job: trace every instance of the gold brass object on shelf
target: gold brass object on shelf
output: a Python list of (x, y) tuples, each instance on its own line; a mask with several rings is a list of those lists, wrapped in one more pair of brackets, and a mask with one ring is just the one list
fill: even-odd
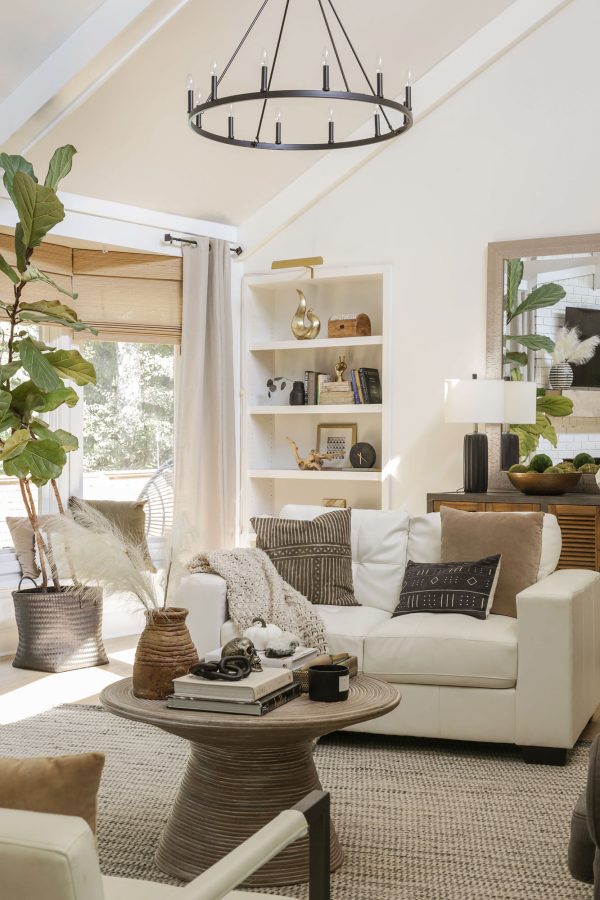
[(345, 360), (345, 356), (339, 356), (338, 361), (335, 366), (334, 370), (336, 374), (336, 382), (343, 382), (343, 376), (347, 368), (347, 365)]
[(319, 333), (321, 324), (319, 318), (312, 309), (308, 308), (304, 293), (300, 290), (296, 289), (299, 299), (299, 304), (292, 320), (291, 327), (292, 332), (297, 340), (311, 340), (317, 337)]
[(578, 472), (557, 473), (517, 472), (508, 472), (508, 477), (514, 487), (524, 494), (540, 496), (545, 495), (560, 495), (575, 490), (582, 475)]
[(291, 268), (299, 268), (303, 267), (311, 269), (311, 278), (315, 277), (314, 276), (313, 266), (323, 265), (324, 261), (323, 257), (319, 256), (317, 257), (313, 257), (286, 259), (273, 261), (271, 266), (272, 270)]

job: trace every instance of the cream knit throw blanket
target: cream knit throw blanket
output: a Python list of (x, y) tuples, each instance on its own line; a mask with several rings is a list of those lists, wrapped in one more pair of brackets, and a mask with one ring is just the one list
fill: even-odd
[(250, 626), (254, 618), (259, 617), (297, 635), (304, 646), (316, 648), (325, 653), (327, 648), (323, 622), (309, 601), (282, 578), (266, 553), (257, 549), (211, 550), (197, 555), (187, 564), (191, 573), (208, 573), (220, 575), (226, 581), (229, 616), (242, 631)]

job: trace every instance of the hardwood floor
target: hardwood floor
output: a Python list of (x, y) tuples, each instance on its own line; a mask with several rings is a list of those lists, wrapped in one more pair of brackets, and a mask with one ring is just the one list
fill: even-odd
[(131, 674), (138, 635), (133, 635), (104, 641), (110, 664), (63, 673), (46, 673), (14, 668), (11, 656), (0, 657), (0, 725), (23, 719), (64, 703), (81, 703), (96, 704), (101, 690), (107, 685)]

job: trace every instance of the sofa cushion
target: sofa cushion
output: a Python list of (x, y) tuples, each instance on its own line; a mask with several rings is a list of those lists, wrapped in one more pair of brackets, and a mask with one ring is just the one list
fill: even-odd
[[(409, 517), (406, 512), (399, 510), (369, 510), (352, 508), (351, 536), (354, 590), (356, 599), (361, 605), (373, 607), (392, 613), (397, 604), (404, 575), (408, 541)], [(334, 510), (318, 506), (288, 505), (281, 510), (281, 516), (285, 518), (310, 519)]]
[(321, 515), (309, 520), (301, 520), (282, 517), (255, 517), (250, 520), (256, 532), (256, 547), (266, 552), (282, 578), (312, 603), (322, 605), (352, 606), (357, 605), (353, 589), (352, 557), (351, 552), (351, 519), (352, 513), (350, 509), (332, 509), (329, 515)]
[(357, 657), (359, 670), (362, 670), (364, 637), (376, 627), (381, 625), (389, 620), (390, 612), (367, 606), (351, 607), (332, 607), (318, 606), (318, 612), (325, 624), (326, 630), (326, 638), (330, 653), (337, 653), (346, 651)]
[(484, 619), (489, 615), (501, 569), (501, 556), (498, 554), (478, 561), (453, 563), (417, 563), (408, 561), (398, 604), (392, 615), (396, 616), (426, 612), (433, 614), (445, 614), (458, 613)]
[(423, 612), (391, 619), (373, 627), (365, 638), (364, 647), (363, 672), (392, 682), (494, 688), (513, 688), (517, 678), (517, 648), (518, 628), (516, 619), (491, 614), (485, 621), (454, 613), (441, 616)]
[[(411, 517), (407, 553), (407, 559), (417, 562), (428, 563), (439, 562), (441, 558), (441, 521), (440, 512)], [(562, 540), (560, 528), (556, 516), (546, 513), (543, 520), (541, 557), (537, 577), (538, 581), (554, 572), (558, 564), (562, 548)]]

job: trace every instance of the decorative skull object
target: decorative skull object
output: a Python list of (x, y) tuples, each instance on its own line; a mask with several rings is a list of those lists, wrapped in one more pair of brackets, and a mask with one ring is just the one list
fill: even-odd
[(232, 656), (244, 656), (249, 660), (252, 671), (262, 671), (262, 666), (254, 645), (248, 638), (242, 637), (232, 639), (222, 648), (221, 657)]

